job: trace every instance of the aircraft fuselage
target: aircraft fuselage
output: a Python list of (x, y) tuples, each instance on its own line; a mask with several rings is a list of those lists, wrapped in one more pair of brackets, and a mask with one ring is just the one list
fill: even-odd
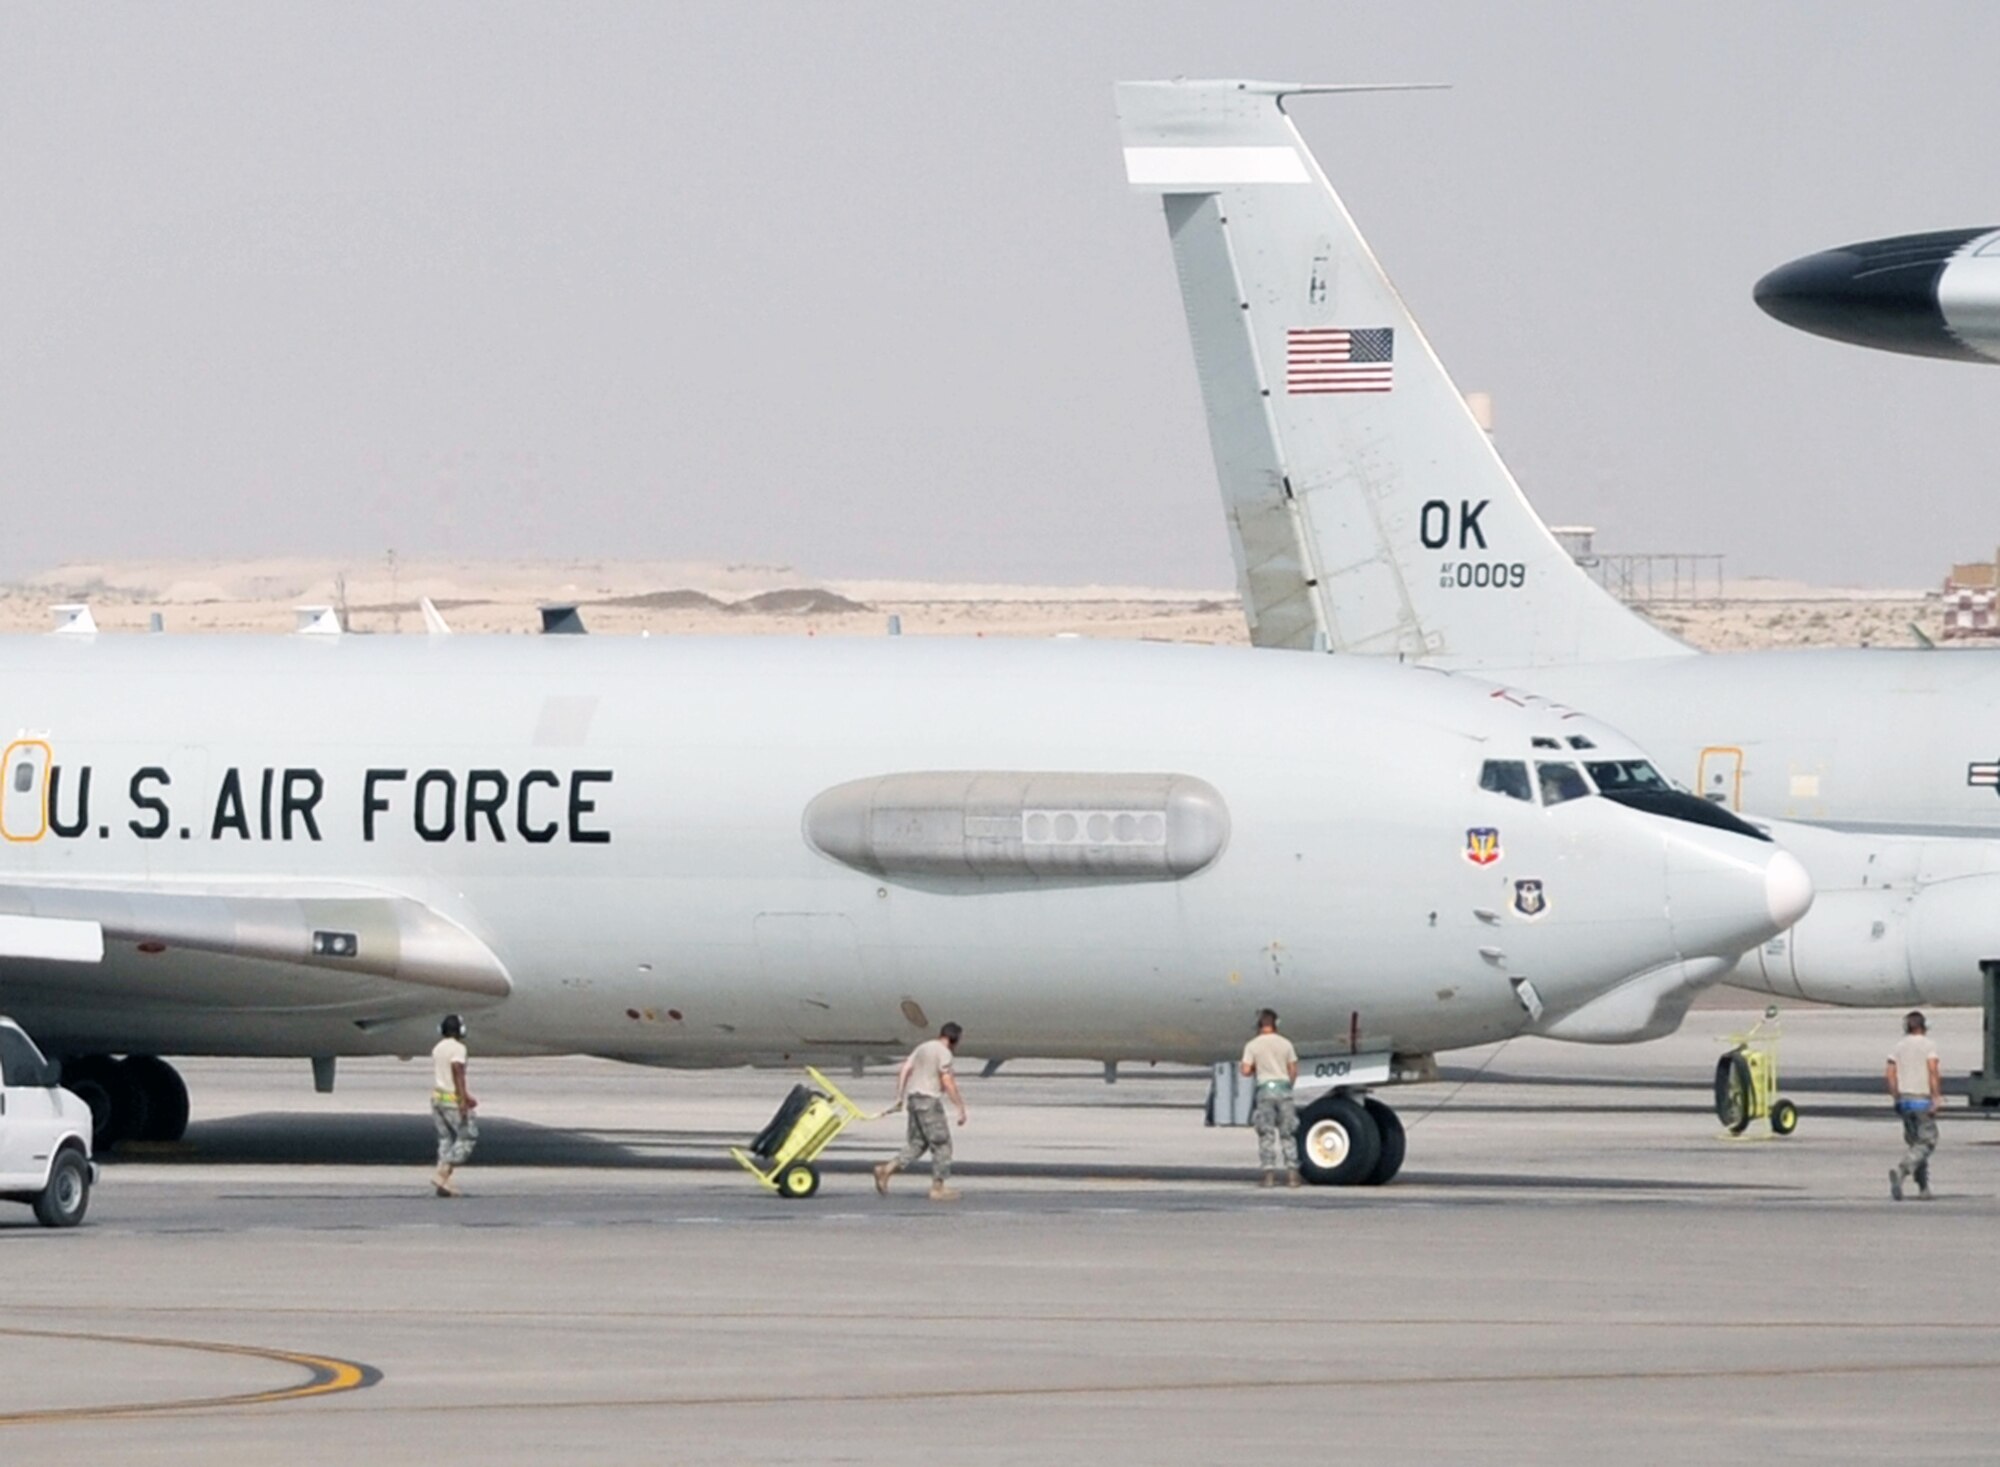
[[(1427, 1051), (1516, 1033), (1529, 1019), (1510, 977), (1528, 975), (1549, 1011), (1575, 1006), (1626, 974), (1717, 944), (1685, 882), (1713, 854), (1688, 843), (1754, 844), (1588, 799), (1545, 810), (1478, 789), (1480, 761), (1548, 727), (1596, 727), (1492, 698), (1489, 684), (1406, 668), (1225, 649), (921, 639), (21, 638), (0, 645), (0, 676), (19, 731), (0, 766), (0, 889), (10, 910), (104, 921), (102, 964), (12, 961), (0, 969), (0, 1000), (55, 1052), (343, 1054), (423, 1051), (444, 1009), (476, 1010), (486, 1051), (596, 1053), (672, 1064), (896, 1053), (948, 1017), (966, 1025), (970, 1053), (1204, 1059), (1233, 1051), (1257, 1006), (1277, 1006), (1300, 1045)], [(1713, 860), (1747, 884), (1721, 903), (1735, 926), (1763, 897), (1755, 861)], [(938, 804), (875, 820), (856, 795)], [(1497, 860), (1468, 859), (1472, 830), (1496, 831)], [(1055, 777), (1037, 793), (1008, 772)]]

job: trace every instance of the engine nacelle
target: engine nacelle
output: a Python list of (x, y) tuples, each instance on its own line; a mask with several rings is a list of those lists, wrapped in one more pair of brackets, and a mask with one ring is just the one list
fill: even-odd
[(1814, 875), (1818, 895), (1810, 912), (1791, 930), (1744, 957), (1724, 981), (1777, 995), (1850, 1006), (1892, 1006), (1923, 1003), (1976, 1005), (1981, 1002), (1980, 961), (2000, 958), (2000, 869), (1995, 869), (1994, 841), (1859, 836), (1775, 823), (1771, 834), (1801, 857)]

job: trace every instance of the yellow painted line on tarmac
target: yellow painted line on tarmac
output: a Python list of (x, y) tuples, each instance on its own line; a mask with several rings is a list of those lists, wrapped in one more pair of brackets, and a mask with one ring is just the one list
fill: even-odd
[(98, 1333), (0, 1327), (0, 1337), (66, 1341), (185, 1351), (247, 1358), (295, 1366), (307, 1372), (307, 1379), (294, 1386), (253, 1392), (0, 1413), (0, 1427), (125, 1417), (274, 1404), (317, 1398), (364, 1389), (379, 1382), (382, 1373), (371, 1366), (335, 1358), (249, 1345)]

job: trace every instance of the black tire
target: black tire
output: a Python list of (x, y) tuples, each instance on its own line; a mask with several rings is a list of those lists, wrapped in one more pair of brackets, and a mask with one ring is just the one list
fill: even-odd
[(59, 1151), (53, 1163), (47, 1185), (36, 1197), (33, 1205), (36, 1218), (44, 1227), (67, 1228), (80, 1224), (88, 1209), (90, 1190), (90, 1169), (82, 1154), (72, 1146)]
[(61, 1072), (61, 1084), (84, 1100), (92, 1112), (94, 1149), (101, 1155), (124, 1140), (143, 1134), (146, 1123), (146, 1094), (128, 1071), (110, 1056), (94, 1055), (64, 1061)]
[(1799, 1113), (1795, 1104), (1788, 1099), (1781, 1098), (1774, 1102), (1769, 1119), (1772, 1132), (1778, 1136), (1789, 1136), (1795, 1132), (1798, 1124)]
[(1752, 1086), (1748, 1062), (1742, 1050), (1733, 1050), (1718, 1058), (1714, 1082), (1714, 1105), (1718, 1119), (1730, 1134), (1741, 1134), (1747, 1127), (1751, 1118), (1752, 1100)]
[(818, 1191), (821, 1179), (818, 1170), (808, 1163), (797, 1163), (783, 1170), (775, 1180), (779, 1195), (784, 1198), (800, 1200), (812, 1197)]
[(1366, 1183), (1374, 1171), (1381, 1152), (1381, 1136), (1368, 1110), (1358, 1101), (1346, 1095), (1328, 1095), (1304, 1108), (1300, 1113), (1297, 1146), (1300, 1172), (1313, 1185), (1349, 1186)]
[(1365, 1185), (1378, 1186), (1389, 1183), (1399, 1172), (1406, 1156), (1406, 1134), (1400, 1119), (1392, 1108), (1371, 1096), (1364, 1099), (1365, 1110), (1376, 1125), (1380, 1143), (1376, 1164), (1365, 1180)]
[(189, 1121), (190, 1101), (185, 1083), (174, 1067), (158, 1057), (147, 1055), (133, 1055), (124, 1060), (119, 1068), (144, 1098), (143, 1117), (132, 1139), (147, 1141), (172, 1142), (182, 1139)]
[(769, 1122), (751, 1141), (748, 1148), (752, 1154), (770, 1160), (774, 1157), (787, 1139), (798, 1118), (810, 1103), (813, 1093), (807, 1086), (797, 1083), (789, 1093)]

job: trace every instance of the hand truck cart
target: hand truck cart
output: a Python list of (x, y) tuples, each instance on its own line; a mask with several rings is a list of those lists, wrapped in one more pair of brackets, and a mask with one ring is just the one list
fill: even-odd
[(1733, 1046), (1718, 1059), (1714, 1081), (1714, 1107), (1719, 1120), (1731, 1136), (1740, 1136), (1754, 1119), (1767, 1119), (1772, 1136), (1785, 1137), (1796, 1131), (1800, 1112), (1791, 1100), (1778, 1096), (1778, 1043), (1781, 1033), (1774, 1004), (1749, 1032), (1725, 1038)]
[(784, 1198), (801, 1199), (815, 1195), (822, 1179), (814, 1161), (851, 1122), (877, 1119), (888, 1112), (865, 1113), (814, 1067), (805, 1067), (813, 1085), (796, 1084), (769, 1123), (745, 1148), (731, 1147), (731, 1155), (767, 1189)]

